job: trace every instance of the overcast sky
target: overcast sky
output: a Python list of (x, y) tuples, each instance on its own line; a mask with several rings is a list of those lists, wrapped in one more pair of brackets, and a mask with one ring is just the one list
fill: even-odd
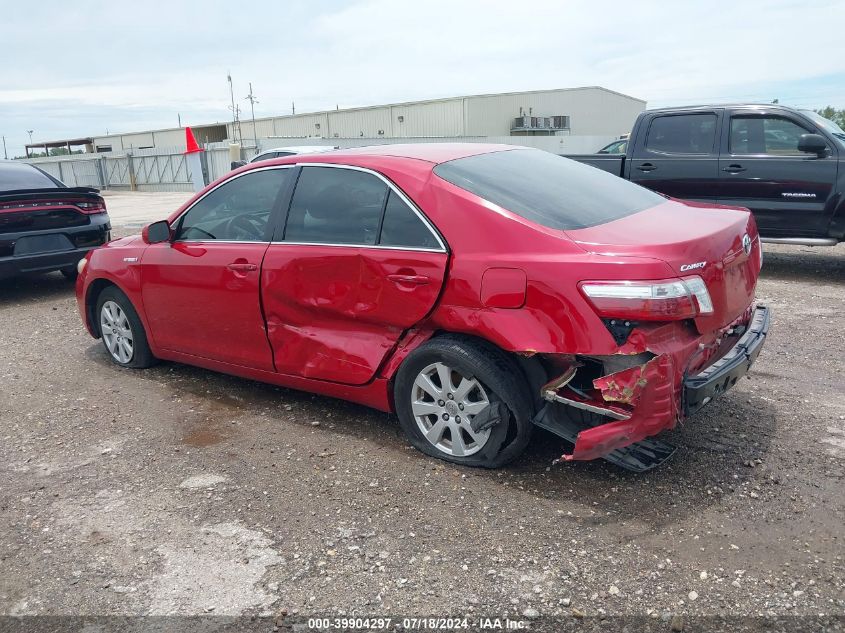
[(227, 72), (231, 70), (237, 103), (248, 112), (248, 81), (257, 95), (256, 116), (289, 113), (293, 100), (298, 112), (469, 94), (598, 85), (648, 100), (649, 106), (724, 101), (779, 101), (804, 107), (845, 106), (845, 2), (828, 0), (632, 1), (365, 0), (187, 1), (104, 2), (80, 0), (5, 0), (0, 25), (0, 133), (6, 136), (9, 156), (21, 154), (31, 128), (35, 141), (177, 126), (177, 112), (185, 125), (230, 119)]

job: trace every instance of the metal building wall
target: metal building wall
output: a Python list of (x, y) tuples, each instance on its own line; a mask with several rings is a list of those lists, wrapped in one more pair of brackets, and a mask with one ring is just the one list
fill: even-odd
[[(198, 142), (206, 144), (201, 131), (208, 128), (215, 137), (207, 142), (221, 142), (224, 132), (229, 140), (242, 139), (244, 147), (254, 146), (253, 139), (274, 139), (272, 145), (301, 144), (301, 139), (371, 139), (411, 138), (498, 137), (510, 136), (511, 121), (520, 114), (520, 106), (526, 115), (530, 112), (536, 116), (570, 115), (571, 127), (567, 134), (588, 137), (615, 137), (629, 131), (636, 116), (645, 108), (646, 102), (598, 87), (578, 88), (450, 98), (401, 104), (262, 118), (256, 120), (254, 131), (250, 117), (240, 121), (240, 134), (235, 134), (232, 123), (195, 126)], [(111, 146), (112, 150), (118, 152), (147, 147), (163, 147), (184, 146), (184, 128), (176, 128), (126, 134), (113, 134), (94, 138), (94, 146)], [(513, 136), (513, 142), (518, 143), (526, 136)]]
[[(325, 130), (329, 129), (327, 113), (323, 112), (256, 120), (256, 127), (259, 133), (258, 137), (318, 137), (325, 136)], [(250, 118), (249, 120), (241, 120), (240, 124), (242, 136), (245, 142), (252, 139), (252, 123)], [(230, 121), (227, 125), (229, 139), (235, 139), (233, 131), (233, 125)]]
[(637, 115), (645, 109), (646, 102), (600, 88), (580, 88), (535, 92), (466, 97), (467, 135), (509, 135), (513, 118), (519, 116), (521, 106), (525, 116), (530, 112), (535, 116), (570, 115), (571, 135), (606, 135), (617, 136), (629, 131)]
[[(464, 126), (463, 98), (456, 98), (441, 101), (390, 106), (393, 136), (398, 138), (440, 136), (452, 137), (466, 134)], [(400, 115), (404, 120), (399, 121)]]
[[(307, 138), (391, 138), (461, 136), (464, 132), (463, 98), (455, 98), (436, 101), (332, 111), (258, 119), (255, 125), (258, 138), (274, 137)], [(244, 142), (255, 138), (251, 118), (240, 122), (241, 132)], [(232, 123), (227, 123), (228, 136), (232, 139)]]
[(150, 132), (138, 133), (121, 135), (122, 148), (125, 149), (147, 147), (155, 147), (154, 133)]
[(323, 136), (330, 138), (349, 138), (364, 137), (377, 138), (381, 136), (386, 137), (392, 137), (390, 110), (389, 106), (372, 108), (348, 110), (340, 110), (327, 113), (328, 129), (324, 131)]

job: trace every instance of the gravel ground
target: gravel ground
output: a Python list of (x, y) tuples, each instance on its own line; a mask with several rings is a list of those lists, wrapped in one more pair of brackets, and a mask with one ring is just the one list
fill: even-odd
[(0, 283), (0, 614), (306, 614), (508, 615), (515, 617), (640, 614), (668, 622), (673, 614), (842, 615), (845, 611), (845, 387), (841, 317), (845, 310), (845, 245), (827, 249), (769, 246), (757, 296), (774, 308), (772, 332), (752, 375), (667, 438), (680, 447), (674, 458), (655, 472), (637, 476), (602, 462), (551, 465), (564, 447), (554, 436), (538, 431), (524, 457), (499, 472), (464, 469), (435, 461), (409, 448), (393, 417), (355, 405), (169, 363), (141, 372), (116, 368), (81, 326), (71, 286), (58, 274)]

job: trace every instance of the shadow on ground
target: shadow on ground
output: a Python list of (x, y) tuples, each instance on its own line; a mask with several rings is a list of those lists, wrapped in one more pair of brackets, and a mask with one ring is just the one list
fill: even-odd
[(65, 297), (73, 301), (75, 290), (75, 282), (67, 280), (61, 273), (55, 272), (53, 273), (21, 276), (12, 278), (0, 279), (0, 308), (8, 305), (25, 302), (32, 302), (55, 299)]
[(760, 278), (786, 281), (827, 283), (831, 281), (845, 283), (845, 259), (838, 250), (830, 247), (820, 247), (813, 249), (806, 247), (798, 251), (794, 250), (787, 252), (773, 252), (769, 250), (764, 250), (764, 262)]
[[(722, 490), (726, 495), (733, 484), (732, 473), (745, 471), (743, 464), (752, 459), (766, 457), (778, 422), (773, 407), (764, 401), (752, 401), (736, 389), (662, 438), (679, 447), (674, 457), (650, 473), (630, 473), (604, 461), (552, 463), (571, 448), (563, 440), (538, 428), (525, 454), (503, 470), (491, 471), (447, 465), (467, 475), (467, 482), (475, 481), (482, 487), (507, 481), (512, 486), (553, 501), (574, 499), (591, 504), (597, 513), (589, 520), (597, 524), (614, 523), (618, 516), (628, 514), (656, 526), (677, 522), (679, 518), (723, 501), (711, 489)], [(331, 443), (343, 443), (343, 437), (354, 437), (405, 459), (417, 460), (418, 464), (434, 463), (430, 457), (410, 450), (394, 416), (351, 403), (247, 380), (181, 364), (165, 362), (138, 373), (137, 380), (152, 380), (171, 389), (175, 398), (193, 397), (191, 405), (174, 402), (174, 406), (185, 409), (176, 415), (182, 421), (174, 432), (178, 441), (200, 448), (226, 441), (228, 450), (237, 453), (240, 442), (252, 442), (255, 435), (270, 437), (273, 424), (295, 424), (309, 427), (319, 421), (324, 432), (333, 436)], [(267, 429), (260, 421), (246, 432), (229, 426), (234, 417), (267, 413)], [(118, 372), (131, 371), (114, 367), (99, 344), (90, 346), (86, 353), (90, 360)]]

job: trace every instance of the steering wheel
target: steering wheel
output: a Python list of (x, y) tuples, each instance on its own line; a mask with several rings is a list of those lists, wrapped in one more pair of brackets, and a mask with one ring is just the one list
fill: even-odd
[(212, 239), (218, 239), (214, 235), (205, 230), (198, 227), (193, 226), (187, 228), (184, 233), (181, 237), (188, 239), (190, 239), (190, 234), (192, 231), (196, 231), (205, 235)]
[(254, 240), (256, 239), (260, 240), (262, 236), (258, 223), (252, 219), (247, 215), (239, 215), (232, 218), (228, 224), (227, 228), (230, 233), (238, 238)]

